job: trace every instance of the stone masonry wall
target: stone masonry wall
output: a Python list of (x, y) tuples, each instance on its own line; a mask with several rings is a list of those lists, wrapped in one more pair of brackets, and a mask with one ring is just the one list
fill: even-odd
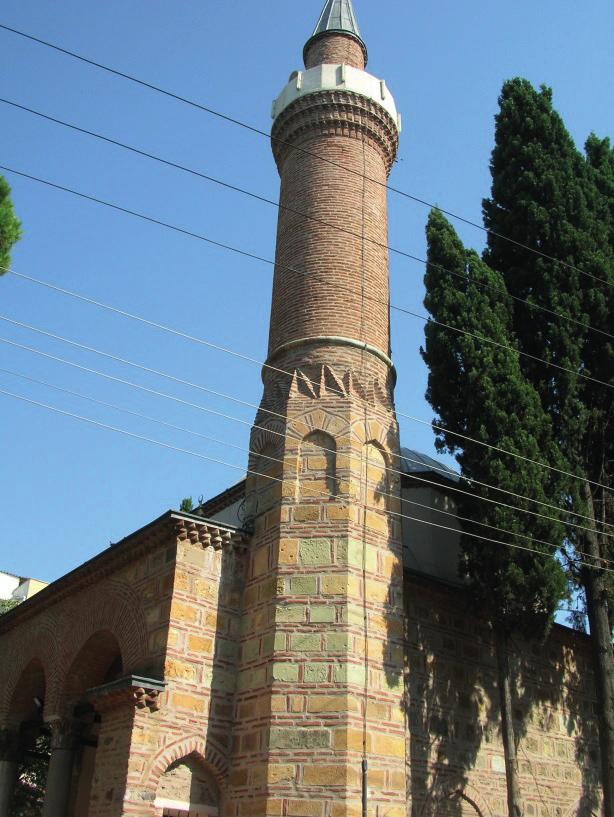
[[(415, 578), (405, 579), (408, 636), (406, 678), (408, 714), (407, 752), (408, 807), (410, 817), (506, 817), (505, 767), (500, 732), (500, 718), (492, 631), (469, 611), (463, 592)], [(519, 739), (520, 780), (526, 817), (588, 817), (599, 814), (598, 743), (590, 654), (586, 636), (556, 626), (545, 645), (515, 641), (512, 665), (520, 674), (519, 695), (514, 702), (515, 726)]]

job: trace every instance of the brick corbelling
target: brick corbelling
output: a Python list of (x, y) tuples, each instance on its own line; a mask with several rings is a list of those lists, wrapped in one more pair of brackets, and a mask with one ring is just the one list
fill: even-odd
[[(384, 108), (368, 98), (352, 92), (335, 90), (312, 93), (298, 99), (284, 110), (274, 123), (271, 135), (274, 156), (281, 173), (285, 159), (292, 149), (316, 134), (341, 135), (370, 142), (383, 152), (388, 173), (395, 159), (398, 147), (399, 135), (397, 125)], [(327, 153), (320, 153), (328, 159)]]

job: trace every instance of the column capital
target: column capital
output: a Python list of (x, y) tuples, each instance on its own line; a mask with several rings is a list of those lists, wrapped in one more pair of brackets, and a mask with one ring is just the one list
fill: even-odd
[(51, 730), (51, 750), (71, 750), (75, 748), (84, 725), (79, 721), (71, 717), (60, 717), (62, 716), (47, 720), (47, 723)]

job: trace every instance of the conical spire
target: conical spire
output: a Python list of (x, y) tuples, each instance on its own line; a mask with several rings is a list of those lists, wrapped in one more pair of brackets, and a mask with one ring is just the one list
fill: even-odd
[(353, 8), (351, 0), (327, 0), (319, 20), (313, 33), (313, 36), (326, 32), (341, 32), (350, 34), (361, 40), (360, 33)]
[(352, 0), (327, 0), (313, 33), (305, 46), (305, 53), (315, 39), (331, 34), (339, 34), (351, 37), (359, 42), (362, 48), (366, 63), (367, 57), (367, 51), (366, 46), (361, 36), (355, 13), (353, 7)]

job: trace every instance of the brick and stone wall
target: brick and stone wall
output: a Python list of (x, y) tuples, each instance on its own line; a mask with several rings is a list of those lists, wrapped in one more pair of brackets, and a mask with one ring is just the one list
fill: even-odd
[[(406, 685), (408, 722), (407, 741), (408, 810), (410, 815), (507, 817), (506, 786), (493, 638), (490, 629), (473, 614), (462, 591), (414, 577), (405, 577), (407, 643)], [(587, 637), (561, 627), (555, 627), (544, 645), (514, 639), (513, 667), (519, 674), (519, 694), (514, 703), (515, 727), (519, 740), (520, 782), (526, 817), (590, 817), (599, 814), (598, 741), (590, 651)]]
[(307, 69), (323, 64), (344, 64), (363, 70), (366, 63), (366, 55), (362, 45), (353, 36), (336, 33), (322, 36), (315, 38), (306, 45), (304, 56), (304, 62)]
[[(190, 755), (210, 775), (220, 793), (227, 775), (231, 741), (240, 598), (245, 557), (240, 535), (201, 521), (170, 514), (50, 587), (0, 622), (0, 649), (3, 659), (0, 675), (0, 728), (17, 736), (23, 723), (42, 715), (40, 727), (51, 731), (50, 779), (57, 793), (62, 775), (66, 783), (68, 805), (56, 807), (63, 817), (68, 809), (73, 817), (117, 817), (121, 814), (155, 817), (162, 813), (155, 801), (165, 789), (164, 776), (171, 765)], [(42, 714), (33, 710), (34, 695), (44, 704)], [(62, 768), (54, 761), (62, 755)]]

